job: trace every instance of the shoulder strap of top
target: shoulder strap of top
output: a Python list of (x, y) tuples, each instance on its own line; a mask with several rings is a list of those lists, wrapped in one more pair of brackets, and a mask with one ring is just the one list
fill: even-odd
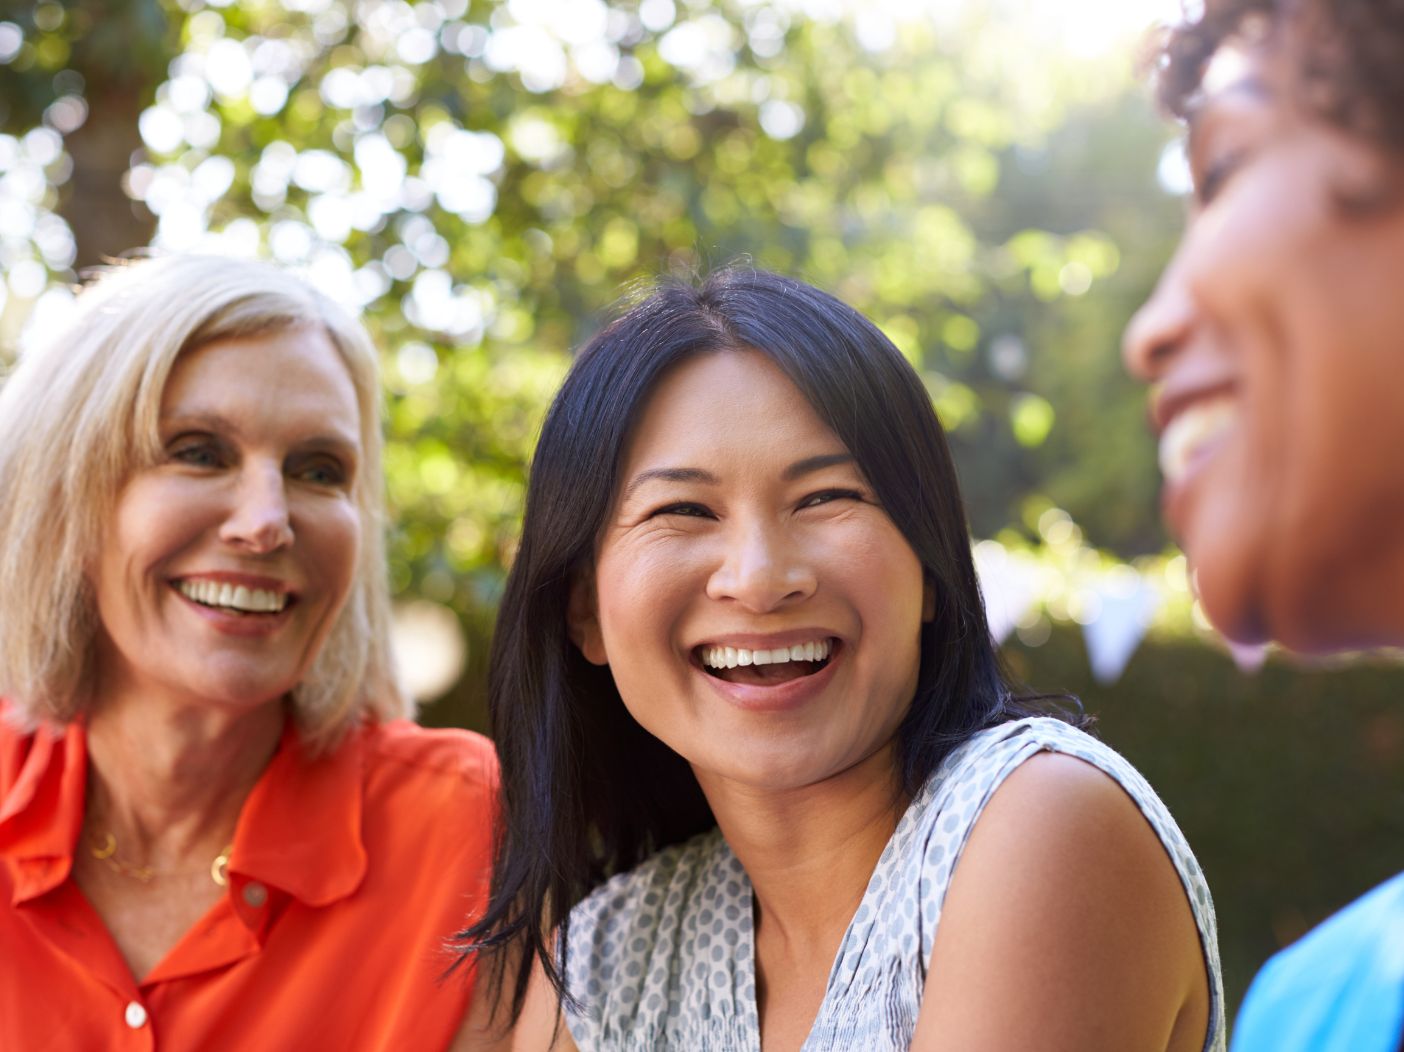
[(1210, 979), (1211, 1015), (1207, 1051), (1224, 1048), (1223, 994), (1216, 919), (1204, 874), (1171, 814), (1147, 782), (1125, 759), (1100, 741), (1059, 720), (1046, 716), (1005, 723), (977, 734), (952, 753), (915, 800), (911, 811), (917, 812), (911, 833), (920, 846), (921, 914), (930, 921), (922, 926), (922, 964), (929, 965), (936, 925), (955, 866), (977, 820), (994, 792), (1022, 762), (1044, 750), (1073, 756), (1097, 768), (1116, 781), (1138, 807), (1159, 838), (1177, 872), (1194, 915)]

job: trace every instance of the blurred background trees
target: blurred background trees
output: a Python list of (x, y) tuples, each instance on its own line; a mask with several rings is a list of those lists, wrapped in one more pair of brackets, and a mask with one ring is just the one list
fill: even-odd
[[(795, 274), (834, 292), (875, 319), (922, 372), (955, 447), (973, 528), (986, 556), (1023, 566), (1028, 594), (1011, 613), (1009, 659), (1029, 682), (1082, 694), (1113, 743), (1148, 773), (1183, 820), (1219, 898), (1232, 1000), (1265, 954), (1389, 872), (1404, 816), (1404, 722), (1394, 710), (1402, 678), (1388, 667), (1325, 675), (1275, 661), (1263, 677), (1245, 681), (1207, 638), (1156, 512), (1157, 476), (1141, 391), (1121, 373), (1119, 331), (1151, 286), (1179, 231), (1183, 179), (1171, 129), (1156, 117), (1132, 71), (1133, 35), (1157, 9), (1152, 0), (1068, 4), (786, 0), (0, 0), (0, 362), (62, 318), (76, 271), (142, 245), (263, 255), (297, 268), (364, 315), (385, 354), (393, 576), (412, 646), (448, 617), (466, 642), (467, 665), (451, 664), (425, 719), (483, 727), (483, 677), (492, 613), (515, 542), (526, 466), (545, 405), (577, 345), (607, 319), (610, 306), (662, 272), (695, 272), (738, 260)], [(1152, 634), (1113, 690), (1096, 685), (1074, 628), (1125, 615), (1101, 581), (1154, 586)], [(1322, 754), (1357, 781), (1323, 802), (1330, 777), (1302, 778)], [(1339, 720), (1329, 696), (1345, 694), (1352, 721)]]

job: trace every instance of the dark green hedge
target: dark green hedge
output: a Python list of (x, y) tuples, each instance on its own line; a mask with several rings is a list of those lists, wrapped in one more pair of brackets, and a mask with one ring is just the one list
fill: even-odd
[(1404, 668), (1378, 661), (1326, 668), (1275, 659), (1254, 676), (1243, 676), (1224, 654), (1194, 641), (1148, 643), (1136, 654), (1121, 681), (1108, 689), (1092, 684), (1080, 632), (1060, 629), (1042, 648), (1009, 647), (1008, 656), (1016, 674), (1032, 686), (1076, 693), (1097, 719), (1100, 736), (1134, 763), (1161, 794), (1182, 827), (1206, 872), (1217, 906), (1228, 1003), (1235, 1009), (1257, 967), (1271, 954), (1350, 901), (1404, 867)]
[[(1073, 692), (1098, 720), (1098, 733), (1143, 771), (1174, 813), (1206, 871), (1217, 905), (1228, 1002), (1235, 1009), (1257, 967), (1277, 949), (1404, 866), (1404, 668), (1374, 661), (1326, 670), (1275, 659), (1254, 676), (1243, 676), (1225, 655), (1197, 641), (1146, 642), (1116, 685), (1106, 689), (1092, 683), (1080, 632), (1060, 628), (1042, 648), (1009, 647), (1007, 654), (1015, 675), (1034, 688)], [(473, 632), (468, 673), (459, 689), (425, 711), (425, 722), (485, 727), (482, 681), (487, 624)]]

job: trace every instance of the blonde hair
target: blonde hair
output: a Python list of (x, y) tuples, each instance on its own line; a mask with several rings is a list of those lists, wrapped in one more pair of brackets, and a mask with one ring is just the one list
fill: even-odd
[(376, 351), (359, 323), (308, 284), (270, 265), (209, 256), (171, 255), (108, 267), (77, 299), (74, 322), (47, 344), (24, 353), (0, 390), (0, 648), (0, 696), (9, 700), (13, 716), (30, 726), (72, 721), (95, 697), (92, 662), (98, 620), (87, 572), (120, 491), (131, 475), (160, 456), (159, 412), (167, 377), (180, 354), (212, 342), (310, 326), (326, 333), (348, 368), (357, 396), (363, 452), (353, 491), (362, 524), (359, 564), (345, 605), (305, 678), (293, 691), (293, 712), (308, 742), (330, 748), (356, 721), (410, 716), (413, 707), (398, 685), (390, 652), (390, 609), (384, 545), (380, 407)]

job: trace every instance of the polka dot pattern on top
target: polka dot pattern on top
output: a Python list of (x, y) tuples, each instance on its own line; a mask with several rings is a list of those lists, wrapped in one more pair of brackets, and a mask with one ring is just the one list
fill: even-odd
[[(1044, 750), (1078, 757), (1113, 777), (1142, 810), (1175, 865), (1196, 919), (1210, 979), (1211, 1007), (1204, 1052), (1224, 1052), (1225, 1026), (1216, 921), (1205, 878), (1168, 810), (1137, 771), (1106, 745), (1056, 719), (1040, 717), (1012, 722), (980, 732), (949, 755), (907, 809), (884, 850), (837, 953), (818, 1015), (802, 1052), (905, 1052), (911, 1041), (941, 911), (954, 867), (975, 823), (994, 791), (1021, 762)], [(752, 891), (748, 876), (716, 830), (655, 854), (636, 869), (609, 880), (578, 905), (571, 916), (566, 978), (580, 1011), (567, 1011), (567, 1027), (583, 1052), (761, 1052), (754, 977)]]

